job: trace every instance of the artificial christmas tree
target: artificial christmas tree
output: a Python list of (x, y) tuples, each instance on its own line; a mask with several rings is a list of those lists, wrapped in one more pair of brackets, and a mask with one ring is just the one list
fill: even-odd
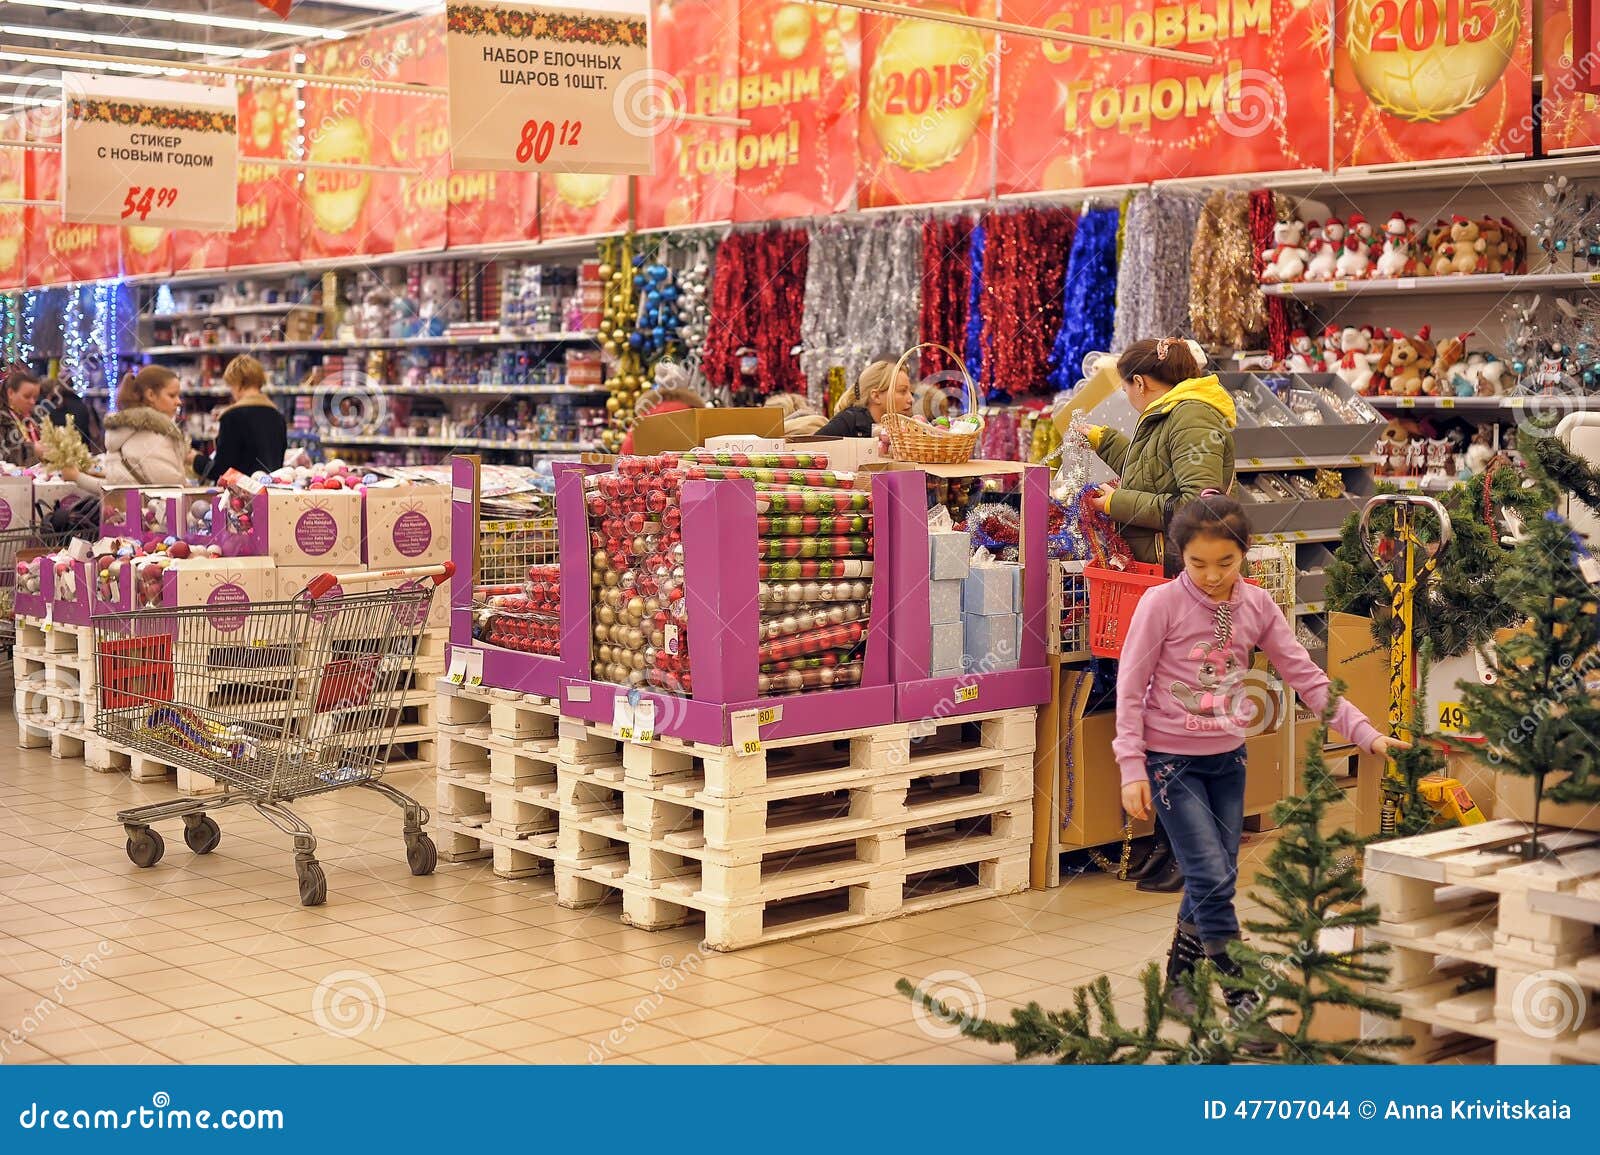
[(1556, 803), (1600, 801), (1600, 764), (1597, 760), (1592, 736), (1600, 732), (1600, 677), (1600, 597), (1582, 570), (1593, 563), (1585, 546), (1561, 516), (1552, 510), (1528, 520), (1496, 585), (1499, 596), (1525, 620), (1494, 647), (1499, 679), (1493, 686), (1462, 683), (1462, 701), (1474, 728), (1486, 738), (1485, 759), (1500, 772), (1532, 777), (1535, 788), (1533, 828), (1521, 851), (1528, 861), (1541, 857), (1538, 835), (1539, 805), (1546, 798)]
[[(1050, 1055), (1063, 1064), (1141, 1064), (1157, 1058), (1168, 1064), (1214, 1064), (1249, 1061), (1285, 1064), (1386, 1062), (1383, 1052), (1411, 1044), (1406, 1036), (1323, 1038), (1316, 1019), (1320, 1009), (1350, 1008), (1391, 1019), (1399, 1017), (1397, 1005), (1359, 991), (1355, 984), (1380, 984), (1389, 970), (1375, 960), (1389, 949), (1386, 944), (1356, 945), (1342, 951), (1324, 947), (1322, 934), (1377, 925), (1378, 908), (1365, 904), (1355, 862), (1366, 840), (1344, 829), (1323, 834), (1329, 808), (1343, 798), (1322, 761), (1329, 716), (1343, 688), (1335, 686), (1324, 717), (1307, 746), (1303, 793), (1280, 801), (1273, 815), (1281, 831), (1263, 872), (1256, 876), (1257, 899), (1274, 917), (1245, 923), (1260, 945), (1234, 944), (1229, 953), (1242, 972), (1238, 977), (1223, 977), (1205, 960), (1180, 981), (1194, 998), (1195, 1010), (1187, 1015), (1174, 1005), (1174, 987), (1164, 983), (1155, 962), (1142, 971), (1143, 1015), (1138, 1026), (1124, 1025), (1115, 1013), (1109, 979), (1104, 975), (1074, 991), (1071, 1010), (1046, 1011), (1036, 1003), (1012, 1011), (1010, 1024), (964, 1016), (901, 978), (896, 989), (969, 1037), (1013, 1047), (1018, 1059)], [(1255, 991), (1260, 1001), (1242, 1016), (1229, 1011), (1222, 989)]]

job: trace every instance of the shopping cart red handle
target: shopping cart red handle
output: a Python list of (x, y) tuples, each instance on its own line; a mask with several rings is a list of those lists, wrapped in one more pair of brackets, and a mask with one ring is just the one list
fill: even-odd
[(347, 588), (357, 585), (397, 579), (410, 580), (432, 579), (435, 588), (454, 575), (456, 568), (454, 562), (446, 561), (438, 565), (377, 571), (363, 571), (338, 575), (323, 573), (313, 578), (308, 584), (305, 593), (314, 600), (324, 597), (336, 586)]

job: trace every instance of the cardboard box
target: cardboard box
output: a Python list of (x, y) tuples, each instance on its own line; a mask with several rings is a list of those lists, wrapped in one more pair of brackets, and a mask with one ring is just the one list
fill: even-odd
[(92, 562), (62, 556), (46, 562), (41, 572), (50, 600), (50, 612), (54, 621), (62, 624), (82, 626), (90, 626), (93, 613), (90, 598), (91, 583), (89, 569)]
[(32, 477), (27, 475), (15, 476), (5, 475), (0, 477), (0, 531), (28, 527), (34, 524), (34, 482)]
[(365, 496), (361, 562), (369, 568), (395, 568), (436, 564), (450, 559), (451, 489), (444, 485), (411, 484), (405, 485), (367, 487)]
[[(227, 557), (267, 556), (284, 566), (320, 566), (324, 568), (355, 568), (361, 565), (362, 495), (352, 490), (330, 491), (269, 489), (248, 498), (229, 490), (218, 494), (214, 501), (213, 526), (215, 539)], [(240, 509), (231, 509), (235, 502), (242, 504)]]
[(881, 452), (878, 437), (840, 438), (836, 437), (806, 436), (789, 438), (785, 442), (786, 447), (797, 452), (817, 453), (826, 454), (831, 469), (849, 472), (859, 471), (869, 465), (883, 463), (886, 459)]
[[(1331, 679), (1345, 683), (1345, 698), (1360, 710), (1382, 731), (1387, 726), (1389, 676), (1388, 669), (1389, 646), (1379, 644), (1374, 638), (1370, 619), (1356, 615), (1335, 612), (1329, 614), (1328, 672)], [(1330, 740), (1347, 742), (1348, 736), (1332, 735)]]
[[(1120, 773), (1111, 748), (1116, 730), (1115, 711), (1105, 711), (1084, 716), (1075, 726), (1070, 717), (1062, 717), (1063, 745), (1070, 744), (1070, 758), (1063, 758), (1061, 791), (1063, 818), (1061, 842), (1064, 850), (1120, 842), (1123, 832)], [(1133, 823), (1133, 835), (1138, 837), (1150, 834), (1154, 824), (1149, 820)]]
[[(328, 571), (327, 567), (280, 567), (275, 570), (275, 586), (273, 596), (275, 600), (288, 601), (297, 599), (312, 579)], [(428, 630), (443, 629), (448, 625), (450, 608), (448, 582), (434, 591), (423, 628)], [(363, 594), (376, 592), (413, 584), (413, 579), (397, 578), (361, 585), (352, 591)], [(331, 596), (335, 603), (345, 594), (344, 588), (336, 585)], [(361, 567), (346, 567), (353, 570)]]
[(964, 531), (947, 530), (929, 532), (930, 552), (930, 577), (936, 581), (951, 579), (965, 579), (968, 575), (970, 566), (971, 544), (970, 534)]
[(972, 568), (963, 581), (963, 613), (969, 615), (1015, 614), (1021, 609), (1021, 567), (1012, 563)]
[[(962, 583), (957, 580), (934, 580), (929, 583), (930, 624), (936, 627), (944, 625), (960, 625), (962, 621)], [(959, 630), (950, 631), (959, 634)]]
[[(18, 571), (13, 599), (13, 611), (16, 616), (43, 620), (50, 603), (52, 586), (47, 577), (50, 564), (48, 551), (35, 549), (30, 551), (19, 551), (17, 562)], [(25, 566), (28, 572), (25, 577), (22, 571)], [(34, 587), (30, 592), (29, 585)]]
[(766, 438), (746, 435), (727, 435), (708, 438), (705, 447), (709, 450), (732, 453), (756, 453), (779, 452), (785, 448), (785, 442), (781, 439)]
[(931, 677), (955, 676), (963, 673), (964, 635), (962, 630), (950, 624), (935, 624), (931, 631)]
[(647, 416), (638, 420), (634, 428), (634, 452), (642, 456), (702, 447), (708, 438), (727, 435), (742, 435), (781, 439), (783, 435), (783, 414), (777, 407), (751, 408), (697, 408)]
[(188, 606), (204, 606), (211, 610), (206, 617), (212, 627), (222, 633), (235, 633), (244, 629), (247, 617), (243, 610), (254, 604), (273, 600), (275, 565), (269, 557), (241, 557), (237, 558), (191, 558), (171, 561), (162, 572), (161, 603), (165, 607)]
[(209, 535), (202, 538), (197, 520), (190, 516), (196, 501), (210, 505), (218, 491), (214, 488), (164, 488), (116, 487), (105, 491), (101, 504), (100, 535), (104, 538), (120, 537), (143, 541), (149, 538), (175, 537), (189, 541), (209, 543)]
[[(1536, 784), (1533, 778), (1498, 772), (1492, 775), (1494, 782), (1492, 813), (1495, 818), (1533, 822)], [(1600, 832), (1600, 803), (1579, 803), (1557, 804), (1546, 799), (1538, 806), (1540, 829), (1563, 828)], [(1553, 773), (1546, 780), (1546, 792), (1565, 777), (1565, 773)], [(1452, 771), (1461, 772), (1465, 769), (1452, 760)], [(1472, 792), (1481, 809), (1484, 804), (1477, 792)]]
[(968, 613), (963, 615), (963, 664), (968, 671), (991, 672), (1016, 669), (1020, 661), (1021, 616), (1013, 613), (985, 615)]

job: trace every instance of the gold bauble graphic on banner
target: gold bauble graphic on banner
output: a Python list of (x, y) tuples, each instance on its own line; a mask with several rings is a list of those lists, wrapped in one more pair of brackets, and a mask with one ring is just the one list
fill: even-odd
[[(18, 259), (25, 232), (21, 226), (23, 210), (21, 206), (0, 206), (0, 220), (13, 227), (0, 228), (0, 268), (10, 269)], [(14, 180), (0, 181), (0, 200), (23, 200), (23, 190), (21, 184)]]
[(1521, 0), (1350, 0), (1346, 48), (1357, 81), (1378, 110), (1412, 123), (1435, 123), (1473, 108), (1490, 92), (1512, 60), (1521, 29)]
[(258, 152), (264, 151), (271, 145), (276, 127), (276, 123), (271, 104), (264, 102), (257, 105), (253, 114), (250, 127), (252, 144)]
[(778, 10), (773, 19), (772, 34), (773, 47), (781, 58), (789, 60), (798, 59), (805, 51), (810, 39), (812, 28), (812, 16), (807, 7), (799, 4), (787, 4)]
[(895, 21), (877, 51), (868, 80), (867, 111), (871, 129), (889, 160), (909, 172), (925, 172), (948, 163), (958, 156), (987, 114), (988, 78), (981, 72), (986, 53), (982, 35), (975, 30), (923, 21)]
[(614, 176), (607, 174), (559, 173), (554, 175), (554, 185), (557, 196), (566, 203), (576, 208), (588, 208), (598, 204), (609, 194)]
[(166, 236), (166, 229), (144, 226), (127, 226), (124, 232), (124, 239), (129, 249), (138, 254), (147, 255), (154, 253)]
[[(305, 175), (306, 201), (311, 209), (316, 228), (331, 234), (341, 234), (351, 229), (359, 219), (371, 189), (371, 174), (363, 172), (333, 171), (311, 169)], [(365, 128), (360, 121), (350, 118), (340, 118), (319, 135), (313, 135), (307, 158), (314, 162), (340, 164), (371, 164), (371, 148)]]

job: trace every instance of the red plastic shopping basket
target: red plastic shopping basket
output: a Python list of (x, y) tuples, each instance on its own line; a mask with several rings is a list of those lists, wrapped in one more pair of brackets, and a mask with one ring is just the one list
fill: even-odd
[(1091, 563), (1084, 564), (1084, 572), (1089, 594), (1089, 649), (1096, 657), (1119, 658), (1135, 609), (1139, 601), (1148, 590), (1169, 581), (1160, 565), (1130, 562), (1127, 570), (1117, 570)]

